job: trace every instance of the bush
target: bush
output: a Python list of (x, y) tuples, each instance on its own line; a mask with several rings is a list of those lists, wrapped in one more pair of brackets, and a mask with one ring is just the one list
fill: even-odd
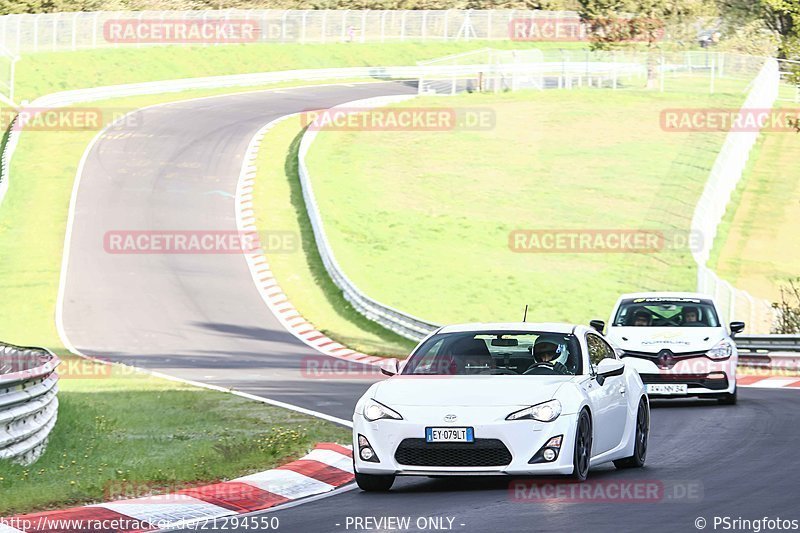
[(800, 334), (800, 278), (787, 280), (789, 281), (780, 288), (781, 301), (772, 305), (778, 310), (778, 317), (777, 324), (772, 333), (785, 334)]

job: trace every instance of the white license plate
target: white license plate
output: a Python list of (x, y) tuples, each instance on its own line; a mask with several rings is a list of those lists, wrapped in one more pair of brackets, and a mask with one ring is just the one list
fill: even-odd
[(647, 393), (657, 395), (687, 395), (687, 384), (647, 384)]
[(426, 441), (429, 442), (474, 442), (474, 431), (472, 427), (428, 427), (426, 430)]

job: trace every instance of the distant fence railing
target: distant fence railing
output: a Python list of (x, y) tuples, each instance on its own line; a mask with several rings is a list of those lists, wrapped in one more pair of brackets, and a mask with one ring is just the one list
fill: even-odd
[[(8, 15), (0, 17), (0, 43), (13, 53), (74, 50), (105, 47), (134, 47), (173, 44), (210, 44), (250, 42), (311, 43), (404, 41), (408, 40), (511, 39), (511, 21), (523, 19), (578, 21), (577, 13), (569, 11), (513, 10), (235, 10), (84, 12)], [(259, 29), (254, 36), (233, 34), (212, 36), (204, 41), (202, 37), (177, 40), (167, 32), (171, 23), (190, 24), (204, 23), (208, 28), (224, 23), (237, 25), (245, 22), (251, 23)]]
[(0, 460), (12, 460), (26, 465), (35, 462), (45, 449), (50, 432), (55, 425), (57, 418), (58, 405), (57, 390), (58, 376), (55, 371), (60, 361), (52, 352), (42, 348), (29, 348), (0, 343)]

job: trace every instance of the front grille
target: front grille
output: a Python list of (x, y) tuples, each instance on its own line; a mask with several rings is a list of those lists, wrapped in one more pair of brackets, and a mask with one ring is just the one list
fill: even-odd
[(402, 441), (395, 452), (395, 460), (400, 464), (412, 466), (469, 467), (501, 466), (508, 465), (512, 459), (511, 454), (505, 445), (499, 439), (477, 439), (471, 443), (429, 443), (424, 439), (409, 438)]
[[(628, 356), (652, 359), (656, 359), (660, 356), (661, 350), (658, 352), (647, 352), (628, 350), (623, 350), (623, 356)], [(694, 351), (690, 352), (672, 352), (672, 356), (676, 358), (684, 358), (705, 356), (707, 352), (705, 351)]]
[(715, 379), (709, 379), (707, 374), (651, 374), (641, 373), (640, 376), (644, 384), (687, 384), (689, 389), (694, 388), (705, 388), (713, 390), (723, 390), (728, 388), (728, 382), (727, 378)]
[(671, 369), (679, 362), (687, 359), (706, 356), (706, 352), (702, 351), (675, 353), (668, 349), (664, 349), (656, 353), (624, 350), (621, 357), (634, 357), (649, 360), (656, 364), (659, 368), (666, 369)]

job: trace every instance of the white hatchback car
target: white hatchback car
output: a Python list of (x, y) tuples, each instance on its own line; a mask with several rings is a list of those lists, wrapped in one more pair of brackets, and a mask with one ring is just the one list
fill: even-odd
[(643, 466), (646, 457), (650, 415), (648, 400), (638, 374), (617, 358), (613, 350), (600, 333), (587, 327), (564, 324), (505, 323), (446, 326), (429, 336), (413, 351), (400, 373), (371, 386), (357, 404), (353, 418), (354, 468), (358, 487), (370, 491), (388, 491), (397, 476), (568, 474), (581, 481), (585, 480), (590, 466), (613, 461), (618, 468)]
[[(718, 307), (709, 296), (695, 293), (654, 292), (627, 294), (620, 297), (612, 313), (606, 335), (617, 351), (618, 355), (638, 370), (650, 397), (684, 397), (691, 396), (715, 398), (725, 404), (735, 404), (737, 399), (736, 372), (738, 353), (732, 336), (744, 329), (744, 322), (731, 322), (730, 331), (721, 323)], [(602, 322), (592, 321), (595, 328), (602, 329)]]

